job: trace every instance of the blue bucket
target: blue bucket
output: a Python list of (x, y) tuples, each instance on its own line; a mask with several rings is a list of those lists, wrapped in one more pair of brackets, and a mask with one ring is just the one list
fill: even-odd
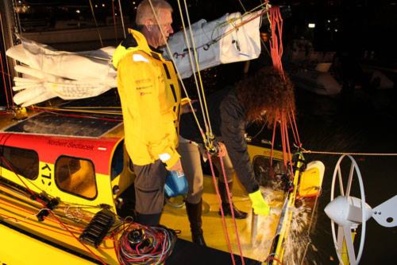
[(183, 172), (175, 171), (169, 171), (167, 177), (166, 176), (165, 188), (165, 192), (166, 196), (171, 197), (175, 197), (181, 195), (186, 195), (188, 191), (188, 183), (186, 178)]

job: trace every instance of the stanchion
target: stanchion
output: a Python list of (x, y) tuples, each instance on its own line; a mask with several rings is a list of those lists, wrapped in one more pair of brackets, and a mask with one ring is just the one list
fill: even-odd
[(252, 209), (251, 226), (251, 244), (253, 247), (257, 234), (257, 229), (258, 215), (254, 213), (254, 210)]

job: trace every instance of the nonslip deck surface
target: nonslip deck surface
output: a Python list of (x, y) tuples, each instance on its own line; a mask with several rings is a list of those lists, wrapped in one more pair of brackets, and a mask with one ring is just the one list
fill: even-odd
[(108, 131), (121, 124), (121, 119), (114, 118), (109, 118), (97, 115), (75, 115), (70, 113), (46, 112), (42, 112), (19, 122), (3, 130), (6, 132), (39, 134), (65, 136), (97, 137), (104, 135)]

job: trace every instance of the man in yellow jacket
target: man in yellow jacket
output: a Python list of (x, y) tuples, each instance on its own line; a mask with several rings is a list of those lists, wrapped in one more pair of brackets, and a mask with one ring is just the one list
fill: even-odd
[(169, 3), (163, 0), (144, 0), (138, 7), (136, 17), (137, 30), (129, 29), (129, 35), (117, 48), (113, 55), (113, 64), (117, 71), (117, 84), (121, 102), (124, 124), (126, 149), (132, 161), (136, 178), (134, 182), (136, 199), (135, 208), (138, 222), (145, 225), (158, 225), (164, 205), (164, 186), (168, 170), (182, 171), (180, 156), (176, 150), (178, 142), (178, 136), (177, 132), (181, 95), (176, 73), (172, 62), (165, 60), (158, 49), (166, 44), (169, 35), (173, 33), (172, 22), (172, 8)]

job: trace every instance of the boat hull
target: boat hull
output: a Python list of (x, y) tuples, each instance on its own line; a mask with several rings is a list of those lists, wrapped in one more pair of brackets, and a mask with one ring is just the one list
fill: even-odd
[[(120, 239), (127, 224), (133, 223), (133, 185), (134, 175), (131, 168), (131, 162), (123, 147), (123, 131), (119, 121), (96, 115), (91, 122), (86, 115), (66, 115), (59, 112), (43, 115), (31, 115), (21, 121), (15, 121), (0, 132), (2, 159), (0, 171), (0, 232), (6, 236), (0, 238), (0, 261), (9, 264), (53, 264), (54, 260), (65, 262), (64, 264), (87, 264), (94, 263), (119, 264)], [(256, 261), (264, 261), (276, 252), (278, 260), (288, 259), (292, 254), (301, 252), (287, 248), (287, 239), (290, 233), (290, 221), (297, 217), (293, 214), (303, 211), (315, 212), (314, 203), (307, 202), (304, 207), (295, 207), (296, 201), (315, 200), (319, 194), (310, 192), (308, 198), (298, 193), (300, 171), (296, 171), (292, 180), (282, 178), (287, 172), (282, 159), (293, 159), (282, 152), (258, 145), (249, 144), (248, 149), (257, 179), (262, 184), (262, 192), (269, 202), (272, 209), (270, 216), (257, 216), (252, 213), (251, 202), (237, 178), (232, 192), (234, 205), (249, 214), (247, 219), (237, 220), (219, 215), (220, 198), (216, 188), (216, 178), (206, 174), (204, 179), (203, 210), (203, 229), (208, 248), (225, 253), (229, 252), (234, 255)], [(172, 231), (178, 231), (177, 236), (178, 240), (191, 241), (190, 226), (182, 198), (176, 197), (167, 201), (160, 223)], [(103, 230), (106, 236), (94, 238), (91, 242), (82, 237), (92, 225), (93, 220), (104, 210), (110, 212), (114, 219), (110, 227)], [(319, 169), (306, 175), (303, 190), (311, 190), (311, 185), (317, 189), (321, 186), (323, 170)], [(86, 179), (91, 177), (92, 183), (90, 191), (78, 188), (84, 187)], [(37, 170), (33, 170), (20, 166), (32, 161)], [(68, 124), (68, 129), (55, 130), (56, 124)], [(76, 131), (74, 124), (84, 127), (88, 123), (91, 127)], [(20, 242), (23, 242), (23, 256), (15, 255), (22, 250)], [(13, 157), (24, 158), (23, 163)], [(293, 256), (292, 260), (299, 260), (303, 258)], [(99, 126), (102, 131), (94, 130)], [(277, 173), (274, 180), (272, 173)], [(308, 225), (311, 220), (305, 220)], [(318, 167), (321, 162), (315, 163)]]
[(0, 235), (8, 240), (0, 242), (0, 264), (11, 264), (25, 265), (38, 264), (47, 265), (54, 264), (55, 260), (58, 265), (71, 265), (69, 264), (79, 265), (98, 264), (86, 259), (69, 253), (56, 246), (53, 246), (17, 230), (15, 227), (10, 227), (0, 222)]

